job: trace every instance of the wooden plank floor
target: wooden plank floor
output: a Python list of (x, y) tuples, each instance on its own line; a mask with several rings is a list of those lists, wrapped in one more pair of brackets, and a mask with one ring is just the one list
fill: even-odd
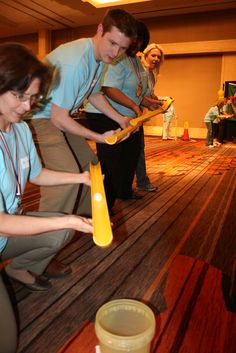
[[(103, 303), (116, 298), (131, 298), (143, 301), (151, 307), (156, 315), (157, 329), (152, 348), (152, 353), (234, 353), (236, 345), (235, 286), (235, 270), (236, 266), (235, 251), (236, 219), (235, 215), (236, 197), (236, 145), (230, 142), (217, 148), (211, 149), (205, 148), (203, 140), (177, 141), (163, 141), (156, 137), (146, 137), (146, 147), (147, 169), (152, 182), (159, 187), (158, 193), (144, 193), (143, 199), (135, 201), (116, 202), (115, 214), (112, 218), (114, 241), (110, 247), (103, 249), (94, 245), (90, 236), (77, 234), (73, 241), (58, 255), (61, 260), (72, 265), (73, 273), (67, 280), (53, 280), (53, 288), (47, 293), (31, 293), (18, 285), (13, 287), (12, 291), (19, 319), (20, 335), (18, 353), (94, 353), (97, 341), (94, 332), (94, 320), (96, 311)], [(27, 209), (37, 209), (39, 193), (37, 188), (28, 187), (24, 200)]]

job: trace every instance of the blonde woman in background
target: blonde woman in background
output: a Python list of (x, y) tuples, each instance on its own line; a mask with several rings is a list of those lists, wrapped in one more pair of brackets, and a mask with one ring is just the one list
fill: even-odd
[[(164, 60), (164, 53), (162, 48), (156, 43), (152, 43), (147, 46), (141, 55), (141, 58), (143, 65), (147, 71), (148, 75), (148, 80), (149, 88), (151, 92), (151, 97), (157, 99), (158, 99), (154, 92), (155, 86), (160, 69), (160, 67)], [(141, 146), (141, 150), (136, 170), (136, 178), (137, 190), (140, 191), (153, 192), (157, 191), (158, 187), (151, 183), (146, 171), (145, 152), (144, 134), (142, 132)]]
[(142, 62), (144, 66), (148, 71), (149, 78), (149, 82), (152, 92), (153, 95), (155, 96), (154, 90), (160, 70), (160, 66), (163, 64), (164, 60), (164, 54), (163, 50), (160, 45), (156, 44), (157, 43), (152, 43), (147, 46), (143, 52), (142, 61)]

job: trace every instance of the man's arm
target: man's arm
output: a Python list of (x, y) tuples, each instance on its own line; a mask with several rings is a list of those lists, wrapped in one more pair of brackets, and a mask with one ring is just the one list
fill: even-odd
[(52, 104), (51, 115), (51, 122), (54, 126), (63, 131), (89, 139), (99, 143), (105, 143), (105, 138), (109, 137), (113, 135), (115, 131), (113, 130), (106, 132), (103, 134), (99, 134), (83, 126), (72, 118), (69, 114), (69, 110), (60, 107), (55, 104)]
[(118, 123), (121, 127), (123, 129), (129, 126), (129, 122), (131, 119), (131, 117), (126, 117), (117, 112), (110, 104), (101, 92), (96, 92), (98, 93), (92, 93), (88, 98), (88, 100), (94, 107), (107, 116)]
[(103, 87), (103, 89), (106, 95), (114, 101), (134, 111), (136, 115), (136, 116), (140, 116), (142, 113), (142, 112), (139, 106), (131, 99), (119, 89), (118, 88), (110, 87)]

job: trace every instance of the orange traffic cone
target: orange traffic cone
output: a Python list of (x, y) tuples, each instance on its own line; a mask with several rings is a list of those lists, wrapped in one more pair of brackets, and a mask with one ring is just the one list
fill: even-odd
[(188, 129), (189, 125), (187, 121), (184, 123), (184, 131), (182, 139), (184, 141), (189, 141), (189, 134)]

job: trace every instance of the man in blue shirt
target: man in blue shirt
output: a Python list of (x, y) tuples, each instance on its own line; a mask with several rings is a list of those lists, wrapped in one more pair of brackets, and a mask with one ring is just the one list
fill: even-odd
[[(33, 116), (31, 120), (31, 126), (36, 135), (36, 139), (45, 167), (63, 171), (74, 172), (88, 170), (91, 160), (96, 162), (97, 158), (87, 143), (85, 139), (90, 139), (103, 144), (106, 137), (112, 135), (115, 131), (111, 131), (101, 134), (95, 133), (75, 121), (71, 116), (82, 104), (86, 99), (102, 112), (118, 123), (121, 128), (127, 127), (131, 118), (124, 116), (115, 110), (108, 102), (100, 91), (95, 89), (95, 85), (100, 79), (104, 64), (110, 64), (116, 58), (125, 52), (136, 35), (136, 21), (131, 15), (119, 9), (109, 11), (98, 26), (96, 34), (93, 38), (85, 38), (73, 41), (60, 46), (48, 55), (46, 60), (55, 67), (55, 76), (60, 78), (54, 84), (50, 93), (50, 101), (43, 110)], [(83, 186), (67, 185), (69, 186), (41, 187), (40, 211), (53, 211), (91, 216), (91, 204), (89, 188)]]

